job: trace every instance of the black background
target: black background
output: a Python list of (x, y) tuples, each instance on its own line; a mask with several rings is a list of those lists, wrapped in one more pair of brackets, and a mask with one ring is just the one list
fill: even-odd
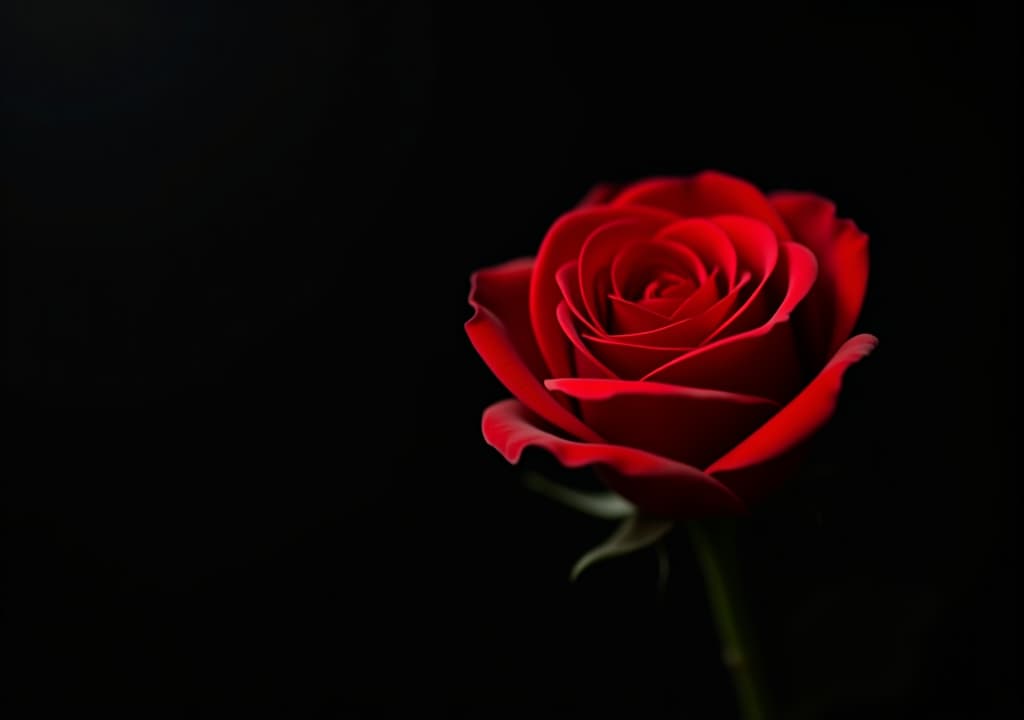
[(261, 705), (519, 717), (542, 713), (718, 718), (736, 716), (685, 532), (670, 536), (673, 569), (666, 595), (657, 595), (653, 553), (599, 566), (570, 585), (567, 568), (611, 529), (529, 494), (479, 434), (479, 412), (504, 394), (463, 336), (469, 272), (535, 250), (548, 224), (596, 182), (719, 168), (769, 188), (809, 189), (832, 198), (872, 236), (872, 277), (859, 329), (880, 336), (879, 350), (849, 373), (839, 412), (819, 438), (804, 472), (745, 523), (743, 534), (748, 593), (774, 693), (795, 717), (1006, 717), (1016, 708), (1015, 499), (1010, 443), (1016, 420), (1017, 25), (1014, 11), (981, 4), (863, 6), (678, 4), (556, 10), (520, 3), (457, 11), (408, 3), (88, 3), (30, 0), (5, 4), (3, 194), (7, 268), (8, 449), (3, 646), (14, 667), (3, 676), (6, 700), (26, 704)]

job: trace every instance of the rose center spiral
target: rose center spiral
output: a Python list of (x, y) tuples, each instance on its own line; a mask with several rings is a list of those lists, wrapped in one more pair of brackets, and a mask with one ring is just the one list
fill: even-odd
[(671, 298), (682, 299), (689, 296), (696, 288), (696, 284), (693, 278), (670, 271), (660, 271), (645, 284), (641, 296), (642, 301), (660, 298)]

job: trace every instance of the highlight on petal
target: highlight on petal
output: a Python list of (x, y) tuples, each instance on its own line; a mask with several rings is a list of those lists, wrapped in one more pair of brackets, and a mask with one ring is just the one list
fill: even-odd
[(791, 229), (796, 241), (808, 247), (818, 259), (819, 267), (818, 283), (801, 312), (800, 319), (805, 322), (812, 353), (819, 356), (821, 361), (832, 355), (852, 331), (863, 305), (869, 272), (868, 237), (850, 220), (837, 218), (834, 204), (810, 193), (778, 192), (771, 195), (770, 200)]
[(541, 379), (547, 375), (532, 336), (527, 309), (527, 297), (533, 266), (533, 259), (520, 259), (495, 267), (479, 271), (472, 276), (469, 301), (475, 312), (464, 326), (472, 345), (497, 378), (515, 396), (536, 413), (569, 434), (584, 440), (601, 441), (600, 436), (574, 415), (542, 386)]
[(773, 206), (759, 189), (745, 180), (718, 171), (705, 171), (690, 177), (680, 178), (655, 178), (636, 183), (623, 189), (612, 202), (615, 207), (644, 206), (670, 211), (682, 217), (705, 217), (722, 214), (734, 214), (758, 219), (768, 224), (780, 240), (792, 240), (789, 230)]
[[(834, 414), (845, 373), (851, 366), (871, 353), (878, 344), (877, 338), (868, 334), (861, 334), (847, 340), (817, 377), (773, 417), (709, 467), (708, 472), (717, 476), (728, 477), (730, 473), (750, 469), (779, 457), (799, 446), (819, 429)], [(754, 490), (745, 484), (741, 475), (727, 481), (744, 497)]]
[(616, 207), (608, 205), (600, 205), (573, 210), (560, 217), (547, 232), (538, 253), (531, 282), (529, 300), (531, 322), (540, 352), (553, 376), (565, 376), (571, 374), (571, 350), (566, 344), (555, 312), (562, 299), (562, 293), (555, 279), (557, 271), (567, 262), (577, 260), (584, 242), (596, 230), (607, 223), (624, 219), (659, 219), (667, 224), (676, 219), (674, 215), (656, 209), (637, 207)]
[(482, 428), (486, 440), (511, 463), (517, 463), (526, 447), (536, 447), (551, 453), (562, 465), (571, 468), (593, 465), (609, 471), (603, 476), (611, 488), (641, 509), (658, 517), (697, 517), (716, 514), (743, 514), (746, 507), (734, 493), (713, 477), (692, 466), (634, 448), (602, 443), (582, 443), (559, 437), (543, 426), (540, 420), (517, 400), (505, 400), (492, 405), (483, 413)]
[(560, 378), (545, 380), (545, 387), (554, 392), (563, 393), (577, 401), (584, 420), (608, 442), (638, 448), (703, 468), (734, 446), (778, 411), (779, 403), (767, 398), (728, 392), (656, 383), (603, 379)]

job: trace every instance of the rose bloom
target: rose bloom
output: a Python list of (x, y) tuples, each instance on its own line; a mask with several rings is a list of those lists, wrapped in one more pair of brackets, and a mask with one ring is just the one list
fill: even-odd
[(604, 482), (647, 514), (672, 519), (741, 514), (789, 475), (804, 443), (833, 414), (846, 369), (871, 352), (878, 342), (872, 335), (850, 335), (862, 306), (868, 275), (868, 237), (850, 220), (837, 218), (833, 203), (809, 193), (778, 192), (767, 195), (741, 179), (710, 171), (690, 177), (648, 179), (617, 189), (599, 185), (577, 208), (561, 216), (547, 232), (536, 255), (475, 272), (469, 299), (475, 312), (465, 327), (474, 348), (514, 398), (497, 402), (483, 413), (484, 438), (514, 464), (529, 445), (545, 449), (566, 467), (595, 466)]

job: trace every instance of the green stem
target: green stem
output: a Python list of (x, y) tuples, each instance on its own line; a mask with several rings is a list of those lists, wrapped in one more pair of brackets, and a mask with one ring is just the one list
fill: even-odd
[(766, 720), (770, 715), (758, 673), (755, 650), (750, 637), (748, 623), (743, 612), (738, 576), (735, 523), (731, 520), (689, 522), (693, 544), (704, 576), (710, 606), (716, 623), (722, 648), (722, 658), (732, 677), (742, 720)]

